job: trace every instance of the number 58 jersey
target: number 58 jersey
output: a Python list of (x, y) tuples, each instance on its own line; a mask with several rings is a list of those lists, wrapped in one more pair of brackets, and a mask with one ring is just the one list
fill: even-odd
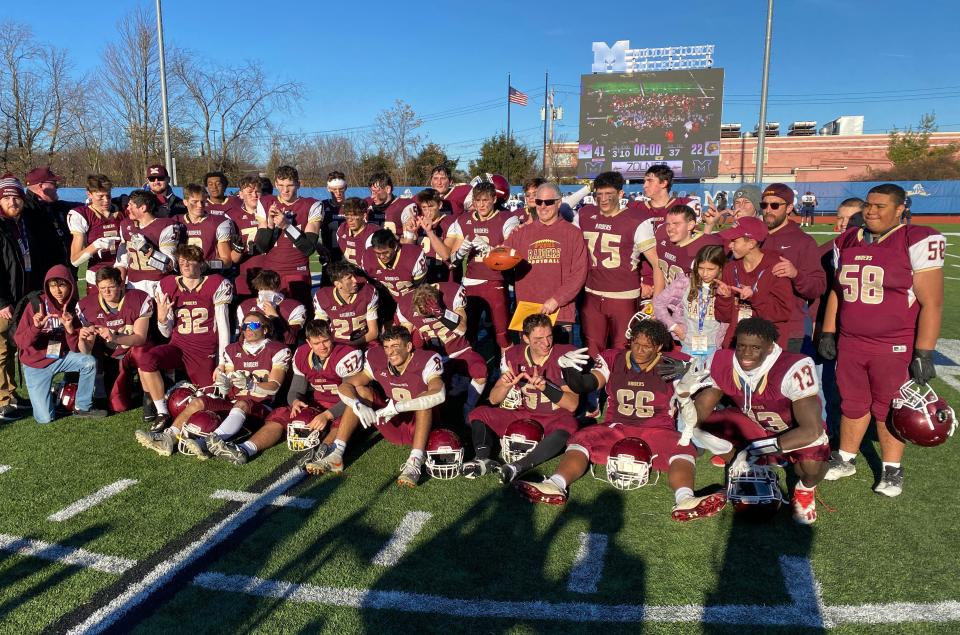
[(853, 227), (837, 238), (834, 244), (835, 286), (839, 302), (838, 313), (840, 337), (849, 342), (854, 340), (857, 350), (880, 353), (904, 352), (912, 349), (920, 307), (913, 288), (914, 273), (944, 267), (945, 237), (931, 227), (899, 225), (880, 238), (869, 242), (865, 239), (868, 233), (863, 229)]

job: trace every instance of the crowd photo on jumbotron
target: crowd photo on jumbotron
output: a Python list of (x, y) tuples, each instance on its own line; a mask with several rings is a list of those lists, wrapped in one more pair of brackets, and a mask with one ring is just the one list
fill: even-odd
[[(960, 631), (960, 499), (954, 491), (960, 390), (960, 124), (960, 102), (948, 78), (954, 48), (909, 21), (888, 22), (903, 9), (887, 0), (857, 9), (768, 2), (675, 6), (686, 18), (652, 27), (650, 7), (618, 6), (615, 29), (590, 8), (563, 0), (546, 15), (512, 7), (422, 7), (375, 2), (354, 14), (351, 7), (93, 0), (93, 5), (0, 8), (0, 633), (390, 633), (433, 632), (947, 633)], [(957, 23), (960, 7), (929, 8), (938, 23)]]

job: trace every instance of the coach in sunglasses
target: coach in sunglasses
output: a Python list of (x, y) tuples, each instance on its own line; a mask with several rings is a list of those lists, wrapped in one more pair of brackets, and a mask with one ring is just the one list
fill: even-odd
[(156, 216), (160, 219), (188, 213), (182, 198), (175, 194), (170, 184), (170, 179), (167, 169), (162, 164), (155, 164), (147, 167), (147, 183), (144, 189), (147, 189), (157, 196), (159, 204)]
[(790, 278), (794, 296), (790, 319), (787, 325), (789, 348), (791, 352), (800, 352), (805, 334), (808, 338), (812, 334), (805, 331), (805, 318), (809, 304), (817, 301), (826, 289), (826, 275), (821, 263), (818, 246), (814, 238), (804, 232), (797, 224), (788, 218), (794, 210), (794, 192), (787, 184), (775, 183), (764, 188), (759, 206), (761, 215), (769, 233), (763, 244), (764, 252), (778, 254), (779, 262), (770, 270), (774, 276)]

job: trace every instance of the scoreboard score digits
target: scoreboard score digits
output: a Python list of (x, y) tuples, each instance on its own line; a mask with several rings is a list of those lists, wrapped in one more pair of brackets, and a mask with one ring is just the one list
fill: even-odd
[(626, 178), (641, 178), (651, 164), (666, 163), (680, 179), (717, 176), (720, 146), (723, 70), (710, 68), (654, 72), (583, 75), (581, 83), (580, 133), (577, 176), (591, 179), (602, 171), (619, 170)]

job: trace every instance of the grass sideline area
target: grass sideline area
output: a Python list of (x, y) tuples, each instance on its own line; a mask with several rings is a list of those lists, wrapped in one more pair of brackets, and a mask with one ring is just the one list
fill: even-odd
[[(393, 483), (407, 452), (373, 436), (351, 443), (343, 476), (301, 477), (291, 471), (293, 454), (279, 445), (243, 467), (177, 455), (166, 460), (136, 444), (132, 432), (140, 426), (138, 410), (97, 421), (62, 419), (43, 427), (28, 419), (0, 426), (0, 633), (94, 631), (107, 624), (117, 633), (304, 632), (571, 632), (732, 633), (736, 632), (945, 633), (960, 629), (960, 584), (954, 545), (960, 543), (960, 499), (951, 491), (960, 451), (956, 438), (937, 448), (907, 447), (905, 493), (891, 500), (870, 492), (880, 468), (875, 442), (867, 445), (856, 476), (818, 487), (820, 518), (811, 529), (795, 525), (786, 509), (769, 525), (746, 524), (727, 509), (715, 518), (680, 525), (669, 519), (672, 496), (665, 479), (634, 492), (620, 492), (588, 475), (572, 486), (570, 501), (563, 509), (531, 505), (493, 479), (440, 481), (424, 479), (415, 490), (400, 489)], [(948, 236), (943, 340), (960, 340), (960, 236)], [(960, 406), (960, 358), (940, 358), (935, 388), (955, 407)], [(699, 460), (697, 487), (708, 488), (722, 481), (722, 470)], [(812, 228), (821, 243), (831, 238), (826, 225)], [(105, 491), (125, 479), (137, 482)], [(539, 470), (549, 474), (556, 459)]]

